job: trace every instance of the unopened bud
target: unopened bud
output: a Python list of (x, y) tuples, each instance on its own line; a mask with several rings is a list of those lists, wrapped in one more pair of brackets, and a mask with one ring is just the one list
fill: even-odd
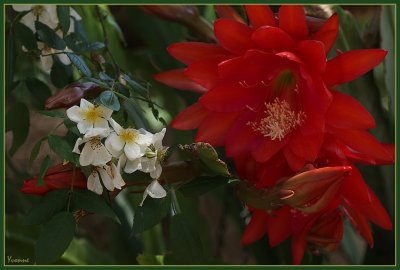
[(154, 152), (148, 151), (150, 152), (146, 152), (145, 155), (145, 157), (149, 158), (153, 158), (157, 156), (158, 155)]

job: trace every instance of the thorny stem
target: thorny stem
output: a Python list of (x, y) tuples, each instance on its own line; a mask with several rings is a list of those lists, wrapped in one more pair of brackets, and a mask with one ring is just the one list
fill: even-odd
[(104, 39), (105, 49), (106, 51), (110, 56), (114, 65), (117, 75), (118, 78), (120, 73), (120, 68), (114, 56), (110, 50), (108, 46), (108, 37), (106, 29), (104, 22), (104, 17), (101, 13), (99, 6), (96, 5), (96, 8), (97, 14), (102, 26)]

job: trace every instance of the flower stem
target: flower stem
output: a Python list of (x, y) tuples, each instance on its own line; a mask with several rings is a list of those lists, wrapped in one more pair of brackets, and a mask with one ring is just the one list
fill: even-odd
[(176, 215), (181, 213), (181, 209), (179, 203), (177, 199), (176, 194), (174, 189), (171, 189), (170, 192), (171, 192), (172, 202), (171, 206), (172, 216)]
[(67, 208), (67, 212), (70, 212), (70, 208), (71, 198), (73, 192), (74, 182), (75, 176), (76, 164), (73, 168), (73, 173), (72, 177), (70, 190), (69, 193)]

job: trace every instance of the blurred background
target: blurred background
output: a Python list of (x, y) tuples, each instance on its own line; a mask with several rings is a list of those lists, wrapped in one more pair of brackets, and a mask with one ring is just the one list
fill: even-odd
[[(171, 44), (184, 41), (204, 41), (204, 37), (199, 36), (195, 29), (174, 20), (174, 12), (170, 13), (170, 21), (151, 16), (136, 5), (117, 6), (103, 4), (100, 8), (108, 13), (106, 24), (109, 46), (121, 68), (132, 73), (135, 77), (151, 84), (150, 92), (153, 100), (162, 107), (159, 114), (168, 123), (182, 110), (197, 100), (199, 94), (172, 89), (153, 80), (152, 76), (160, 72), (184, 66), (167, 53), (166, 48)], [(338, 12), (340, 24), (338, 39), (328, 58), (335, 56), (335, 50), (347, 51), (352, 49), (381, 48), (389, 51), (384, 62), (369, 73), (338, 88), (360, 101), (374, 117), (377, 126), (370, 132), (381, 142), (394, 143), (395, 134), (394, 129), (395, 54), (395, 6), (356, 5), (336, 6), (305, 6), (307, 15), (325, 19)], [(36, 113), (37, 107), (31, 93), (24, 83), (20, 83), (6, 96), (5, 107), (6, 114), (16, 101), (22, 101), (29, 106), (29, 124), (27, 139), (13, 155), (9, 154), (14, 135), (10, 132), (5, 133), (5, 256), (29, 258), (33, 264), (34, 244), (43, 226), (21, 226), (21, 219), (33, 205), (39, 201), (39, 196), (23, 194), (19, 191), (23, 180), (31, 178), (39, 171), (41, 162), (46, 155), (50, 154), (54, 165), (63, 162), (50, 152), (47, 143), (42, 144), (37, 159), (30, 165), (30, 154), (36, 143), (58, 125), (61, 120)], [(250, 216), (240, 203), (234, 191), (228, 185), (196, 198), (179, 198), (183, 212), (188, 214), (190, 225), (197, 231), (206, 250), (217, 258), (220, 264), (291, 264), (290, 239), (274, 248), (270, 248), (266, 237), (247, 247), (242, 247), (240, 243), (242, 234)], [(122, 222), (122, 226), (103, 216), (89, 215), (80, 220), (75, 237), (67, 250), (57, 264), (72, 264), (125, 265), (138, 264), (137, 254), (161, 255), (169, 251), (167, 220), (136, 237), (129, 238), (135, 209), (143, 195), (123, 192), (113, 202), (113, 206)], [(345, 229), (342, 244), (337, 251), (321, 256), (314, 256), (308, 250), (302, 263), (309, 264), (362, 264), (375, 265), (395, 263), (395, 231), (385, 231), (372, 224), (372, 228), (375, 244), (372, 250), (353, 228), (349, 221), (345, 219)], [(395, 219), (395, 183), (394, 166), (359, 166), (366, 182), (378, 196), (394, 223)], [(48, 83), (49, 88), (53, 94), (67, 84), (77, 79), (77, 74), (66, 72), (64, 85), (52, 85), (50, 75), (41, 69), (39, 60), (18, 49), (15, 76), (20, 79), (34, 77)], [(77, 5), (73, 8), (82, 16), (82, 25), (90, 41), (103, 41), (103, 34), (94, 6), (83, 6)], [(164, 145), (193, 143), (194, 131), (178, 131), (167, 127), (167, 136)], [(155, 119), (150, 109), (138, 116), (142, 120), (136, 127), (144, 126), (155, 132), (162, 128), (163, 124)], [(197, 12), (211, 26), (217, 16), (212, 5), (189, 7), (190, 12)], [(7, 22), (17, 15), (10, 6), (6, 6), (6, 36), (7, 32)], [(7, 115), (6, 122), (18, 121), (17, 116)], [(225, 158), (221, 149), (217, 149), (222, 159), (227, 161), (232, 172), (232, 164)], [(246, 16), (242, 6), (236, 5), (237, 13)], [(55, 134), (64, 135), (67, 130), (59, 128)], [(279, 5), (271, 6), (274, 13), (278, 11)]]

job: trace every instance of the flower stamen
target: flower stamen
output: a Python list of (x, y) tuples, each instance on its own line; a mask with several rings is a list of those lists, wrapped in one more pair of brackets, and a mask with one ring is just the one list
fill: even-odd
[(246, 124), (251, 127), (254, 131), (259, 132), (266, 137), (270, 137), (272, 141), (278, 139), (280, 142), (284, 137), (295, 129), (303, 124), (306, 118), (306, 114), (302, 111), (296, 112), (291, 110), (290, 105), (284, 100), (279, 100), (279, 98), (275, 98), (275, 100), (271, 103), (265, 104), (266, 108), (265, 114), (266, 112), (267, 117), (263, 118), (258, 122), (254, 122), (250, 121)]
[(120, 136), (121, 136), (126, 143), (129, 143), (134, 141), (138, 134), (137, 130), (134, 129), (130, 127), (126, 129), (122, 129), (119, 135)]
[(84, 115), (85, 120), (88, 120), (94, 123), (98, 122), (102, 116), (103, 115), (103, 111), (100, 109), (98, 105), (94, 105), (96, 106), (89, 106), (88, 109), (82, 111), (83, 117)]

